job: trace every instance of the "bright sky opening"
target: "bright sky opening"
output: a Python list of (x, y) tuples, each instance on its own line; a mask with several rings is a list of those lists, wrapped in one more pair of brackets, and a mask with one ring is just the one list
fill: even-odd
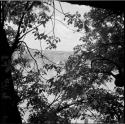
[[(63, 19), (64, 19), (64, 15), (62, 14), (64, 12), (65, 13), (69, 12), (73, 14), (73, 13), (75, 14), (77, 10), (82, 16), (85, 12), (91, 11), (89, 10), (92, 9), (88, 6), (80, 5), (72, 5), (68, 3), (64, 2), (61, 2), (62, 10), (58, 1), (55, 1), (55, 9), (56, 7), (55, 14), (55, 36), (60, 38), (61, 40), (62, 41), (58, 43), (57, 46), (56, 50), (59, 51), (73, 51), (73, 48), (77, 45), (82, 43), (79, 40), (80, 37), (83, 36), (84, 31), (83, 33), (78, 32), (74, 32), (76, 29), (66, 24)], [(41, 50), (41, 46), (43, 50), (47, 47), (47, 43), (46, 45), (45, 41), (41, 41), (41, 45), (40, 47), (40, 42), (39, 40), (35, 40), (34, 35), (31, 33), (30, 33), (25, 37), (25, 41), (30, 48), (37, 49)], [(49, 23), (48, 22), (45, 28), (46, 28), (46, 33), (51, 31), (53, 27), (51, 20)], [(41, 26), (41, 30), (43, 30), (42, 28)], [(63, 8), (63, 12), (62, 11)]]

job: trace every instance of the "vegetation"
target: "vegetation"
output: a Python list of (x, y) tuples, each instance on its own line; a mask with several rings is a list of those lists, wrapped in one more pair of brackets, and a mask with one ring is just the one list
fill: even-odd
[[(0, 104), (0, 124), (7, 124), (11, 123), (16, 124), (21, 124), (21, 118), (17, 108), (17, 104), (25, 102), (25, 106), (19, 108), (22, 118), (27, 110), (30, 112), (28, 123), (37, 124), (71, 124), (71, 119), (75, 119), (79, 118), (84, 119), (88, 117), (96, 121), (99, 121), (103, 123), (112, 123), (123, 122), (124, 96), (124, 87), (123, 89), (124, 76), (124, 13), (115, 13), (114, 11), (102, 9), (93, 8), (90, 12), (85, 14), (83, 20), (81, 15), (77, 12), (74, 14), (65, 14), (65, 20), (69, 26), (71, 23), (76, 28), (78, 32), (84, 31), (85, 32), (80, 39), (83, 43), (82, 45), (77, 45), (74, 49), (74, 54), (70, 56), (66, 62), (55, 63), (44, 54), (43, 51), (35, 51), (35, 54), (32, 54), (27, 45), (22, 39), (31, 31), (38, 40), (43, 40), (48, 43), (48, 48), (51, 49), (56, 48), (56, 43), (60, 42), (59, 38), (55, 37), (54, 30), (54, 25), (52, 31), (52, 36), (39, 31), (39, 26), (45, 27), (47, 22), (55, 20), (55, 15), (54, 13), (55, 9), (54, 2), (46, 1), (48, 2), (24, 1), (1, 1), (1, 10), (2, 20), (0, 24), (2, 32), (0, 44), (0, 66), (0, 72), (6, 76), (0, 77), (1, 84), (0, 87), (0, 100), (2, 101)], [(113, 92), (105, 87), (112, 82), (116, 84)], [(48, 79), (47, 74), (50, 70), (54, 70), (55, 76)], [(49, 12), (49, 6), (53, 6), (53, 12), (50, 16), (46, 13)], [(41, 58), (43, 65), (39, 66), (37, 59)], [(31, 57), (24, 56), (27, 51)], [(54, 100), (48, 101), (50, 96)], [(37, 8), (42, 11), (36, 12)], [(16, 90), (18, 94), (17, 97)]]
[[(48, 1), (44, 2), (36, 1), (2, 1), (0, 2), (1, 10), (1, 20), (0, 27), (1, 31), (0, 46), (0, 73), (5, 76), (0, 76), (0, 83), (1, 81), (0, 90), (0, 101), (2, 101), (0, 104), (0, 123), (3, 124), (13, 123), (14, 124), (22, 124), (21, 120), (20, 115), (18, 111), (17, 106), (19, 99), (16, 92), (14, 90), (13, 82), (11, 73), (13, 68), (12, 66), (11, 68), (12, 62), (12, 57), (14, 52), (17, 51), (22, 51), (21, 46), (23, 44), (27, 45), (23, 42), (23, 39), (27, 33), (32, 32), (36, 38), (41, 39), (46, 39), (46, 43), (47, 42), (49, 47), (51, 48), (55, 48), (56, 47), (55, 43), (59, 41), (59, 39), (53, 36), (48, 36), (43, 33), (39, 33), (38, 28), (42, 25), (44, 28), (47, 21), (51, 20), (51, 15), (49, 16), (44, 12), (46, 11), (47, 13), (48, 9), (47, 4), (54, 5)], [(36, 11), (38, 7), (41, 10), (38, 14)], [(21, 59), (18, 61), (22, 62)]]

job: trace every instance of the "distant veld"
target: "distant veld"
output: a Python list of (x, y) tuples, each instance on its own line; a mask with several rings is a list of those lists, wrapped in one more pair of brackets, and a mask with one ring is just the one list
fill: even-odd
[[(68, 59), (69, 56), (73, 54), (73, 52), (71, 51), (59, 51), (45, 50), (39, 53), (39, 51), (38, 50), (29, 48), (29, 51), (27, 50), (25, 50), (23, 56), (27, 58), (28, 59), (32, 59), (31, 55), (37, 60), (38, 64), (47, 63), (52, 63), (53, 62), (57, 64), (61, 61), (64, 62)], [(30, 53), (28, 52), (30, 51)]]

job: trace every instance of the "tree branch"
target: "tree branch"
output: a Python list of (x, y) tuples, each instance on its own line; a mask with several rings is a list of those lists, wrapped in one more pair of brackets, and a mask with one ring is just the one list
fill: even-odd
[[(93, 67), (93, 63), (94, 63), (99, 60), (100, 61), (107, 61), (116, 66), (120, 73), (120, 69), (121, 69), (119, 65), (115, 62), (114, 61), (101, 56), (100, 57), (100, 58), (93, 59), (91, 62), (91, 67)], [(105, 73), (109, 73), (110, 75), (115, 76), (110, 72), (102, 72)]]
[(97, 119), (96, 115), (89, 109), (87, 107), (86, 110), (88, 110), (92, 115), (95, 119)]
[(87, 103), (82, 101), (86, 99), (83, 99), (85, 98), (78, 100), (74, 102), (61, 107), (58, 107), (55, 111), (58, 113), (63, 110), (66, 109), (71, 106), (79, 103)]
[(40, 25), (36, 26), (33, 28), (29, 30), (24, 34), (20, 37), (19, 36), (19, 40), (20, 40), (26, 35), (35, 29), (42, 25), (43, 24), (38, 24)]
[[(34, 61), (36, 66), (36, 68), (39, 74), (39, 68), (38, 67), (37, 60), (34, 58), (29, 50), (29, 48), (25, 42), (23, 41), (19, 41), (23, 43), (24, 43), (31, 57)], [(45, 79), (41, 74), (40, 77), (41, 77), (45, 80), (47, 81), (46, 77)]]
[(58, 100), (61, 95), (60, 93), (56, 98), (55, 96), (55, 99), (49, 104), (47, 108), (49, 108)]
[(28, 6), (29, 2), (28, 0), (25, 6), (25, 9), (26, 11), (22, 13), (22, 16), (19, 22), (19, 26), (18, 27), (17, 32), (13, 45), (11, 49), (12, 51), (11, 50), (12, 54), (15, 50), (16, 49), (17, 49), (19, 42), (20, 38), (19, 40), (20, 32), (21, 25), (22, 23), (25, 15), (29, 10), (30, 8), (31, 10), (32, 5), (32, 3), (28, 9)]

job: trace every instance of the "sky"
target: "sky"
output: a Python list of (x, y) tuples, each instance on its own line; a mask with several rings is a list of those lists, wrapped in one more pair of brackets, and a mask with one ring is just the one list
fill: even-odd
[[(81, 41), (80, 43), (79, 38), (83, 35), (84, 31), (83, 33), (81, 32), (82, 33), (76, 32), (75, 33), (73, 32), (77, 30), (73, 27), (67, 25), (66, 27), (65, 23), (66, 24), (63, 19), (64, 17), (64, 15), (60, 13), (61, 12), (63, 8), (63, 12), (65, 13), (69, 12), (73, 14), (74, 12), (75, 14), (77, 10), (82, 16), (86, 11), (87, 13), (90, 9), (90, 7), (89, 6), (79, 5), (71, 5), (70, 3), (62, 2), (61, 2), (62, 9), (61, 8), (59, 2), (57, 1), (55, 1), (55, 9), (56, 7), (55, 13), (55, 17), (57, 20), (55, 20), (55, 36), (59, 37), (61, 40), (62, 41), (58, 43), (57, 46), (56, 50), (59, 51), (73, 51), (73, 46), (74, 48), (77, 44), (81, 44)], [(39, 49), (41, 49), (40, 44), (40, 42), (41, 42), (42, 49), (44, 50), (47, 46), (44, 41), (41, 41), (35, 40), (33, 35), (34, 34), (30, 33), (25, 37), (25, 41), (30, 48)], [(52, 31), (52, 22), (48, 22), (50, 23), (47, 23), (46, 28), (46, 33), (50, 32), (51, 29)], [(58, 10), (61, 11), (59, 12), (56, 10)], [(42, 26), (41, 29), (42, 30), (43, 30)], [(57, 21), (58, 19), (60, 21)], [(61, 23), (62, 22), (64, 23)]]
[[(64, 17), (65, 16), (57, 11), (55, 11), (55, 18), (57, 19), (55, 22), (55, 35), (61, 39), (61, 42), (57, 44), (57, 49), (55, 50), (60, 51), (73, 51), (73, 48), (77, 45), (82, 43), (79, 40), (80, 37), (83, 36), (83, 33), (74, 32), (76, 29), (70, 26), (68, 26), (66, 27), (63, 23), (59, 22), (60, 21), (61, 21), (64, 22), (63, 19)], [(64, 13), (71, 12), (69, 13), (75, 14), (77, 10), (82, 16), (86, 11), (87, 13), (90, 9), (90, 7), (82, 5), (72, 5), (68, 3), (64, 2), (61, 2), (61, 5)], [(37, 49), (41, 49), (41, 47), (42, 46), (43, 51), (46, 47), (46, 45), (44, 41), (41, 41), (41, 44), (43, 45), (40, 46), (40, 41), (34, 39), (34, 37), (32, 33), (28, 33), (30, 34), (27, 34), (24, 40), (30, 48)], [(51, 29), (52, 31), (52, 26), (51, 22), (49, 22), (46, 27), (46, 32), (50, 32)], [(60, 7), (60, 6), (59, 2), (55, 1), (55, 8), (59, 10), (60, 11), (62, 11)], [(79, 119), (77, 120), (73, 120), (73, 122), (75, 122), (79, 123), (84, 122)], [(29, 112), (27, 112), (24, 118), (25, 119), (27, 120), (27, 118), (29, 114)], [(39, 30), (42, 30), (42, 26), (41, 29)], [(58, 22), (57, 20), (59, 20)]]
[[(80, 37), (83, 36), (84, 32), (83, 33), (75, 32), (72, 30), (76, 30), (76, 29), (70, 26), (66, 26), (65, 24), (66, 24), (63, 19), (64, 17), (65, 16), (57, 11), (55, 11), (55, 17), (57, 20), (55, 20), (55, 35), (61, 39), (61, 42), (57, 44), (57, 49), (55, 50), (60, 51), (73, 51), (73, 48), (77, 45), (82, 43), (79, 40)], [(90, 7), (89, 6), (79, 5), (73, 5), (75, 4), (71, 5), (70, 3), (62, 2), (61, 1), (62, 8), (64, 13), (65, 13), (69, 12), (73, 14), (74, 12), (75, 14), (77, 10), (82, 16), (85, 12), (86, 12), (90, 11)], [(41, 41), (35, 40), (33, 35), (34, 34), (30, 33), (24, 38), (26, 39), (24, 39), (27, 44), (30, 48), (37, 49), (41, 49), (41, 47), (42, 46), (43, 51), (46, 47), (47, 46), (44, 41)], [(52, 25), (50, 21), (49, 24), (48, 22), (45, 29), (46, 33), (50, 32), (52, 29)], [(60, 11), (62, 11), (60, 6), (59, 2), (55, 2), (55, 8), (59, 10)], [(113, 91), (113, 86), (110, 86), (114, 84), (107, 84), (111, 91), (112, 89)], [(76, 122), (77, 121), (77, 123), (84, 122), (82, 121), (78, 119), (78, 120), (73, 120), (73, 122)], [(41, 26), (40, 30), (42, 31), (43, 29)], [(40, 46), (40, 41), (42, 45)], [(58, 19), (60, 21), (57, 21)], [(88, 121), (91, 122), (91, 120)], [(61, 23), (62, 22), (64, 23)]]

